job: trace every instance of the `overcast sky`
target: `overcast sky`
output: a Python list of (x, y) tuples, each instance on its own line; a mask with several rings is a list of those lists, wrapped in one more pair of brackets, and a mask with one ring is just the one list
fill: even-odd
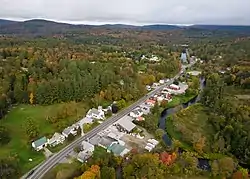
[(100, 23), (115, 23), (138, 24), (215, 24), (238, 25), (250, 25), (250, 0), (0, 0), (0, 18), (21, 20), (26, 19), (40, 18), (60, 21), (64, 22), (97, 24)]

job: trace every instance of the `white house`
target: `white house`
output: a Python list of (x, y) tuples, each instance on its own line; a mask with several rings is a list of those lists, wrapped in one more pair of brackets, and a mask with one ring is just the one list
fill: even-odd
[(150, 112), (151, 106), (144, 103), (145, 104), (142, 104), (140, 105), (141, 109), (142, 110), (144, 115), (148, 115), (151, 111)]
[(201, 74), (201, 72), (199, 71), (189, 71), (191, 72), (186, 72), (189, 74), (193, 76), (197, 76)]
[(86, 116), (86, 117), (90, 118), (99, 119), (97, 120), (101, 119), (103, 120), (104, 118), (105, 120), (105, 115), (103, 110), (101, 109), (99, 109), (93, 108), (89, 110)]
[(151, 146), (146, 145), (145, 148), (147, 150), (150, 152), (151, 152), (153, 148), (149, 147)]
[(154, 107), (154, 106), (156, 102), (155, 100), (149, 99), (145, 101), (145, 104), (151, 106), (149, 107)]
[(81, 143), (81, 152), (79, 152), (77, 156), (77, 160), (83, 163), (84, 162), (91, 157), (94, 151), (95, 150), (94, 145), (91, 144), (91, 143), (84, 141)]
[(62, 133), (62, 135), (66, 137), (67, 138), (69, 134), (71, 134), (75, 136), (77, 135), (77, 132), (73, 126), (72, 126), (65, 128)]
[(167, 88), (174, 90), (180, 90), (180, 87), (178, 85), (172, 84)]
[(176, 95), (186, 93), (184, 92), (188, 89), (188, 85), (181, 83), (180, 82), (179, 86), (172, 84), (171, 85), (167, 87), (168, 92), (172, 93), (170, 94), (175, 94)]
[(147, 59), (146, 58), (146, 56), (144, 55), (142, 55), (141, 60)]
[(153, 83), (152, 88), (156, 88), (160, 86), (160, 84), (158, 83)]
[(90, 143), (86, 141), (82, 141), (81, 146), (82, 151), (94, 152), (95, 147), (94, 149), (94, 147), (95, 146)]
[(151, 143), (147, 143), (147, 147), (148, 145), (149, 147), (154, 148), (156, 146)]
[(165, 99), (164, 96), (158, 96), (157, 99), (158, 104), (159, 103), (163, 101)]
[(154, 145), (155, 146), (159, 144), (159, 141), (158, 141), (154, 139), (148, 139), (148, 141), (146, 141)]
[(33, 142), (32, 143), (32, 147), (37, 151), (39, 151), (46, 147), (48, 143), (48, 141), (46, 137), (43, 137)]
[(160, 84), (164, 84), (165, 82), (165, 80), (160, 80), (159, 82)]
[(147, 85), (146, 86), (147, 91), (151, 91), (151, 86)]
[(56, 132), (52, 137), (52, 138), (48, 140), (48, 143), (49, 145), (54, 147), (55, 146), (59, 144), (63, 144), (63, 143), (65, 140), (65, 136), (61, 134)]

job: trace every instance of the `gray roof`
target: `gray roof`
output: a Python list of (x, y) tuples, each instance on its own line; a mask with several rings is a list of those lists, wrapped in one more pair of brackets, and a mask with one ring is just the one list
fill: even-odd
[(113, 139), (108, 137), (103, 137), (99, 143), (99, 144), (108, 148), (112, 143), (116, 141), (116, 140)]
[(77, 158), (83, 161), (84, 161), (91, 157), (92, 154), (90, 152), (86, 152), (82, 151), (78, 153)]
[(83, 150), (88, 150), (94, 147), (93, 144), (90, 143), (85, 141), (82, 141), (81, 145), (82, 145)]
[(120, 125), (120, 126), (129, 132), (133, 130), (136, 126), (136, 125), (126, 118), (124, 117), (122, 118), (115, 123), (119, 125)]
[(95, 136), (91, 138), (90, 137), (89, 143), (91, 143), (93, 145), (98, 145), (101, 140), (101, 137), (98, 135)]
[(67, 134), (65, 135), (69, 135), (71, 132), (72, 129), (73, 131), (74, 127), (72, 126), (65, 128), (62, 133)]
[(143, 112), (140, 108), (137, 108), (131, 112), (135, 113), (134, 114), (138, 115)]
[(89, 110), (88, 113), (89, 115), (94, 114), (99, 115), (100, 112), (97, 110), (99, 109), (93, 108)]

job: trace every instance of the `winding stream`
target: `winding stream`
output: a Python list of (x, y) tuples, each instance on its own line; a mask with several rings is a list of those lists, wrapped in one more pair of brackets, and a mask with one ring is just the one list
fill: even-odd
[[(201, 93), (199, 93), (199, 94), (190, 100), (186, 103), (183, 103), (175, 107), (166, 109), (162, 111), (161, 116), (159, 119), (158, 127), (163, 130), (166, 131), (166, 120), (168, 116), (176, 113), (179, 111), (199, 102), (201, 97)], [(198, 167), (204, 170), (210, 170), (209, 160), (205, 159), (198, 159)], [(167, 146), (171, 146), (172, 145), (172, 141), (171, 139), (167, 133), (165, 133), (162, 138), (163, 138), (163, 140)], [(206, 84), (205, 78), (201, 77), (200, 80), (200, 87), (201, 91), (203, 90)], [(180, 153), (184, 151), (180, 150)]]

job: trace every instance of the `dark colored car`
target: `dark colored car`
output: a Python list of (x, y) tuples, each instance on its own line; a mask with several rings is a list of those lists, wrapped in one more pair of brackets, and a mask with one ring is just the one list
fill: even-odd
[(35, 170), (31, 170), (28, 174), (26, 178), (27, 179), (35, 172)]

